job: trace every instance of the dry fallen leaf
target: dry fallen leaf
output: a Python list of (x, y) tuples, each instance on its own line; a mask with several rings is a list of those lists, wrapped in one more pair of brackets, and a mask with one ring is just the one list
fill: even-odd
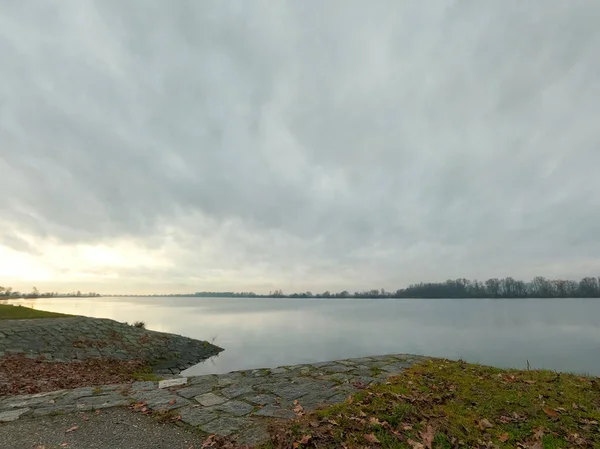
[(488, 420), (484, 418), (485, 419), (483, 419), (479, 421), (479, 426), (481, 430), (494, 427), (492, 423)]
[(375, 417), (370, 417), (368, 421), (370, 425), (379, 425), (383, 424), (379, 421), (379, 419)]
[(171, 399), (173, 400), (169, 401), (169, 405), (173, 405), (177, 402), (176, 399)]
[(394, 435), (399, 438), (403, 438), (403, 434), (401, 432), (397, 431), (392, 428), (389, 428), (390, 432)]
[(536, 442), (527, 443), (523, 446), (524, 448), (529, 449), (544, 449), (542, 444), (541, 441), (534, 441)]
[(314, 428), (317, 428), (319, 425), (320, 424), (316, 421), (313, 421), (309, 422), (309, 425)]
[(366, 418), (366, 413), (361, 410), (359, 410), (359, 416), (364, 418), (365, 416)]
[(425, 446), (422, 444), (418, 442), (408, 439), (407, 442), (410, 446), (413, 449), (425, 449)]
[(62, 447), (68, 447), (68, 443), (64, 442), (61, 444), (59, 445)]
[(44, 445), (38, 445), (33, 449), (46, 449), (46, 446)]
[(76, 425), (74, 426), (73, 426), (65, 431), (65, 433), (68, 433), (76, 431), (76, 430), (80, 427)]
[(428, 424), (425, 430), (420, 432), (420, 435), (423, 441), (424, 446), (428, 449), (432, 449), (433, 439), (434, 441), (435, 432), (432, 426)]
[(311, 435), (307, 434), (305, 435), (303, 435), (303, 436), (299, 442), (302, 444), (308, 444), (308, 443), (312, 437)]
[(372, 433), (370, 434), (365, 434), (364, 436), (365, 440), (371, 443), (380, 443), (380, 442), (377, 437), (373, 434)]
[(507, 442), (510, 437), (508, 433), (502, 433), (498, 438), (499, 441), (502, 442)]
[(558, 417), (559, 415), (560, 414), (553, 409), (548, 407), (544, 407), (546, 408), (543, 408), (544, 413), (546, 413), (546, 415), (552, 418)]
[(540, 440), (542, 439), (544, 435), (544, 431), (543, 428), (538, 428), (540, 429), (534, 429), (533, 436), (536, 440)]
[(216, 444), (215, 437), (217, 435), (211, 434), (205, 439), (201, 446), (203, 448), (212, 447)]

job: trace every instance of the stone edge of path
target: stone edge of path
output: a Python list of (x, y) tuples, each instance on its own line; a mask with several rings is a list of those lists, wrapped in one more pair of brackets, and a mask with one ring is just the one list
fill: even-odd
[(395, 354), (270, 368), (236, 371), (225, 374), (173, 378), (159, 382), (138, 382), (126, 385), (106, 385), (0, 398), (0, 423), (19, 419), (128, 406), (137, 411), (150, 410), (153, 414), (179, 416), (181, 422), (207, 434), (232, 436), (240, 443), (253, 445), (265, 441), (268, 437), (266, 426), (270, 420), (283, 420), (296, 418), (299, 412), (313, 411), (319, 407), (341, 403), (350, 395), (372, 384), (381, 384), (418, 362), (428, 359), (428, 357), (408, 354)]

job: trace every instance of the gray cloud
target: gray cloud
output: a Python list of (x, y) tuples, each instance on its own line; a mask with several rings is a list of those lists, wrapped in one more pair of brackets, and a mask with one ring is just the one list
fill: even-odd
[(600, 90), (599, 33), (600, 5), (593, 1), (483, 2), (314, 1), (310, 2), (85, 1), (5, 2), (0, 9), (0, 189), (0, 244), (18, 251), (32, 251), (16, 232), (65, 246), (129, 240), (152, 251), (161, 249), (168, 266), (105, 268), (118, 276), (107, 289), (118, 289), (127, 280), (137, 287), (145, 285), (285, 289), (393, 287), (420, 280), (501, 275), (528, 277), (538, 274), (568, 277), (599, 273), (600, 183), (595, 172), (600, 164), (598, 121)]

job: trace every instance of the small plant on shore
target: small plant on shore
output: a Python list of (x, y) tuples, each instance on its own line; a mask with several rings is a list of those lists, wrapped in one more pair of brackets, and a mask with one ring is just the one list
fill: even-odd
[(146, 325), (144, 321), (136, 321), (133, 323), (133, 327), (144, 329)]
[(132, 374), (132, 378), (137, 381), (155, 381), (153, 382), (159, 381), (164, 379), (153, 372), (151, 367), (145, 366)]
[(181, 415), (175, 410), (160, 410), (156, 411), (153, 411), (151, 416), (159, 422), (162, 423), (172, 423), (177, 422), (181, 420)]

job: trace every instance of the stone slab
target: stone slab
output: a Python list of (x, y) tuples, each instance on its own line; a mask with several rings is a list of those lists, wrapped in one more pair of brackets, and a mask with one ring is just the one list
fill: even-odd
[(30, 409), (28, 408), (20, 408), (22, 409), (7, 410), (9, 411), (0, 412), (0, 422), (11, 422), (16, 420), (26, 413), (30, 411)]
[(159, 381), (158, 386), (159, 389), (169, 388), (172, 387), (179, 386), (187, 384), (188, 379), (185, 377), (181, 377), (183, 378), (175, 378), (163, 380)]
[(212, 406), (221, 404), (227, 401), (227, 399), (221, 396), (219, 396), (213, 393), (205, 393), (194, 398), (197, 402), (204, 406)]

